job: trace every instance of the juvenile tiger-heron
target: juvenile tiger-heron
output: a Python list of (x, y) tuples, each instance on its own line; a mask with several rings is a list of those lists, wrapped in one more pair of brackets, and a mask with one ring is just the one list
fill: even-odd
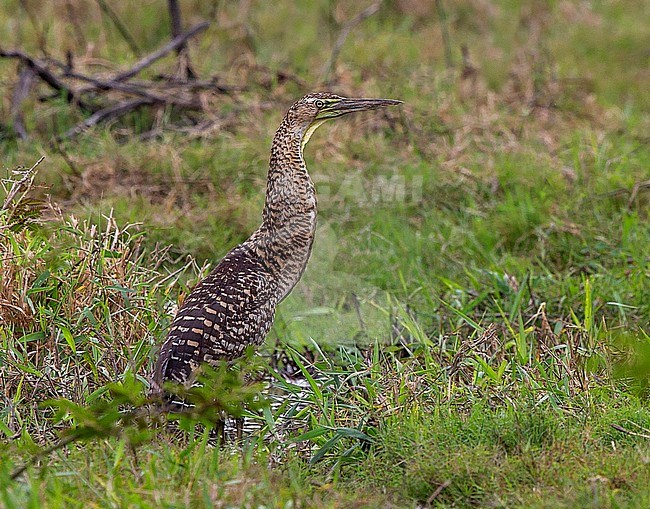
[(313, 93), (305, 96), (291, 106), (278, 128), (272, 143), (262, 224), (247, 240), (230, 251), (210, 274), (197, 285), (180, 307), (161, 350), (155, 369), (154, 382), (159, 388), (167, 381), (182, 383), (191, 380), (202, 363), (214, 364), (221, 360), (231, 360), (241, 356), (249, 345), (261, 345), (273, 322), (276, 307), (290, 292), (299, 280), (310, 256), (316, 227), (317, 203), (315, 189), (307, 170), (302, 151), (315, 130), (326, 121), (355, 112), (369, 110), (397, 104), (402, 101), (383, 99), (350, 99), (327, 93)]

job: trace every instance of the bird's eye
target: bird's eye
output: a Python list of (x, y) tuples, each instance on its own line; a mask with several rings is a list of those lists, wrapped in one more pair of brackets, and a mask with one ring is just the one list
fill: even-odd
[(323, 101), (319, 99), (314, 102), (314, 103), (316, 107), (320, 109), (324, 107), (325, 105), (324, 101)]

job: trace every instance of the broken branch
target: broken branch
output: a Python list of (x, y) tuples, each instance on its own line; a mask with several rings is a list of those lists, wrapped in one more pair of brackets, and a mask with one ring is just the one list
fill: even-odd
[(205, 21), (194, 26), (187, 31), (177, 36), (168, 43), (156, 51), (143, 58), (127, 71), (118, 74), (112, 78), (112, 81), (123, 81), (136, 75), (150, 65), (170, 52), (183, 46), (188, 39), (208, 28), (209, 22)]
[(377, 12), (384, 0), (377, 0), (353, 18), (344, 23), (335, 43), (328, 61), (321, 72), (321, 77), (319, 81), (324, 82), (327, 80), (334, 66), (336, 60), (351, 30), (363, 21)]
[(21, 110), (21, 106), (23, 102), (27, 97), (34, 83), (34, 73), (32, 69), (26, 66), (23, 66), (19, 74), (19, 79), (13, 94), (11, 107), (11, 111), (14, 129), (19, 138), (24, 141), (28, 139), (28, 135), (24, 123), (23, 113)]
[(57, 137), (57, 141), (73, 138), (87, 129), (102, 122), (122, 115), (143, 106), (152, 104), (156, 101), (149, 99), (142, 98), (120, 103), (100, 110), (90, 116), (86, 119), (67, 131), (62, 135)]
[(79, 94), (69, 87), (56, 76), (48, 70), (44, 64), (19, 50), (0, 50), (0, 57), (5, 58), (16, 58), (29, 68), (33, 70), (35, 74), (56, 91), (64, 95), (68, 103), (77, 103), (81, 109), (90, 112), (95, 110), (79, 98)]

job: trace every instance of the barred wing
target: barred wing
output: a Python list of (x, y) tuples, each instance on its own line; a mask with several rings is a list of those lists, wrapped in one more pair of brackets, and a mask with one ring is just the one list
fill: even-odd
[(202, 362), (214, 363), (220, 360), (230, 360), (241, 356), (248, 345), (261, 345), (272, 324), (277, 303), (277, 284), (264, 263), (251, 253), (238, 247), (228, 254), (216, 268), (189, 295), (174, 319), (168, 336), (161, 350), (155, 373), (155, 381), (160, 386), (167, 380), (183, 383), (187, 381)]

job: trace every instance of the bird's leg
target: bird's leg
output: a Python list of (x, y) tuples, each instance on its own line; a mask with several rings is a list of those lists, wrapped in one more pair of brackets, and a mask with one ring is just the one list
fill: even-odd
[(216, 421), (215, 431), (219, 441), (220, 445), (226, 444), (225, 443), (226, 438), (225, 435), (225, 421), (223, 418)]
[(244, 420), (243, 416), (235, 419), (236, 436), (236, 440), (238, 443), (242, 442), (243, 436)]

